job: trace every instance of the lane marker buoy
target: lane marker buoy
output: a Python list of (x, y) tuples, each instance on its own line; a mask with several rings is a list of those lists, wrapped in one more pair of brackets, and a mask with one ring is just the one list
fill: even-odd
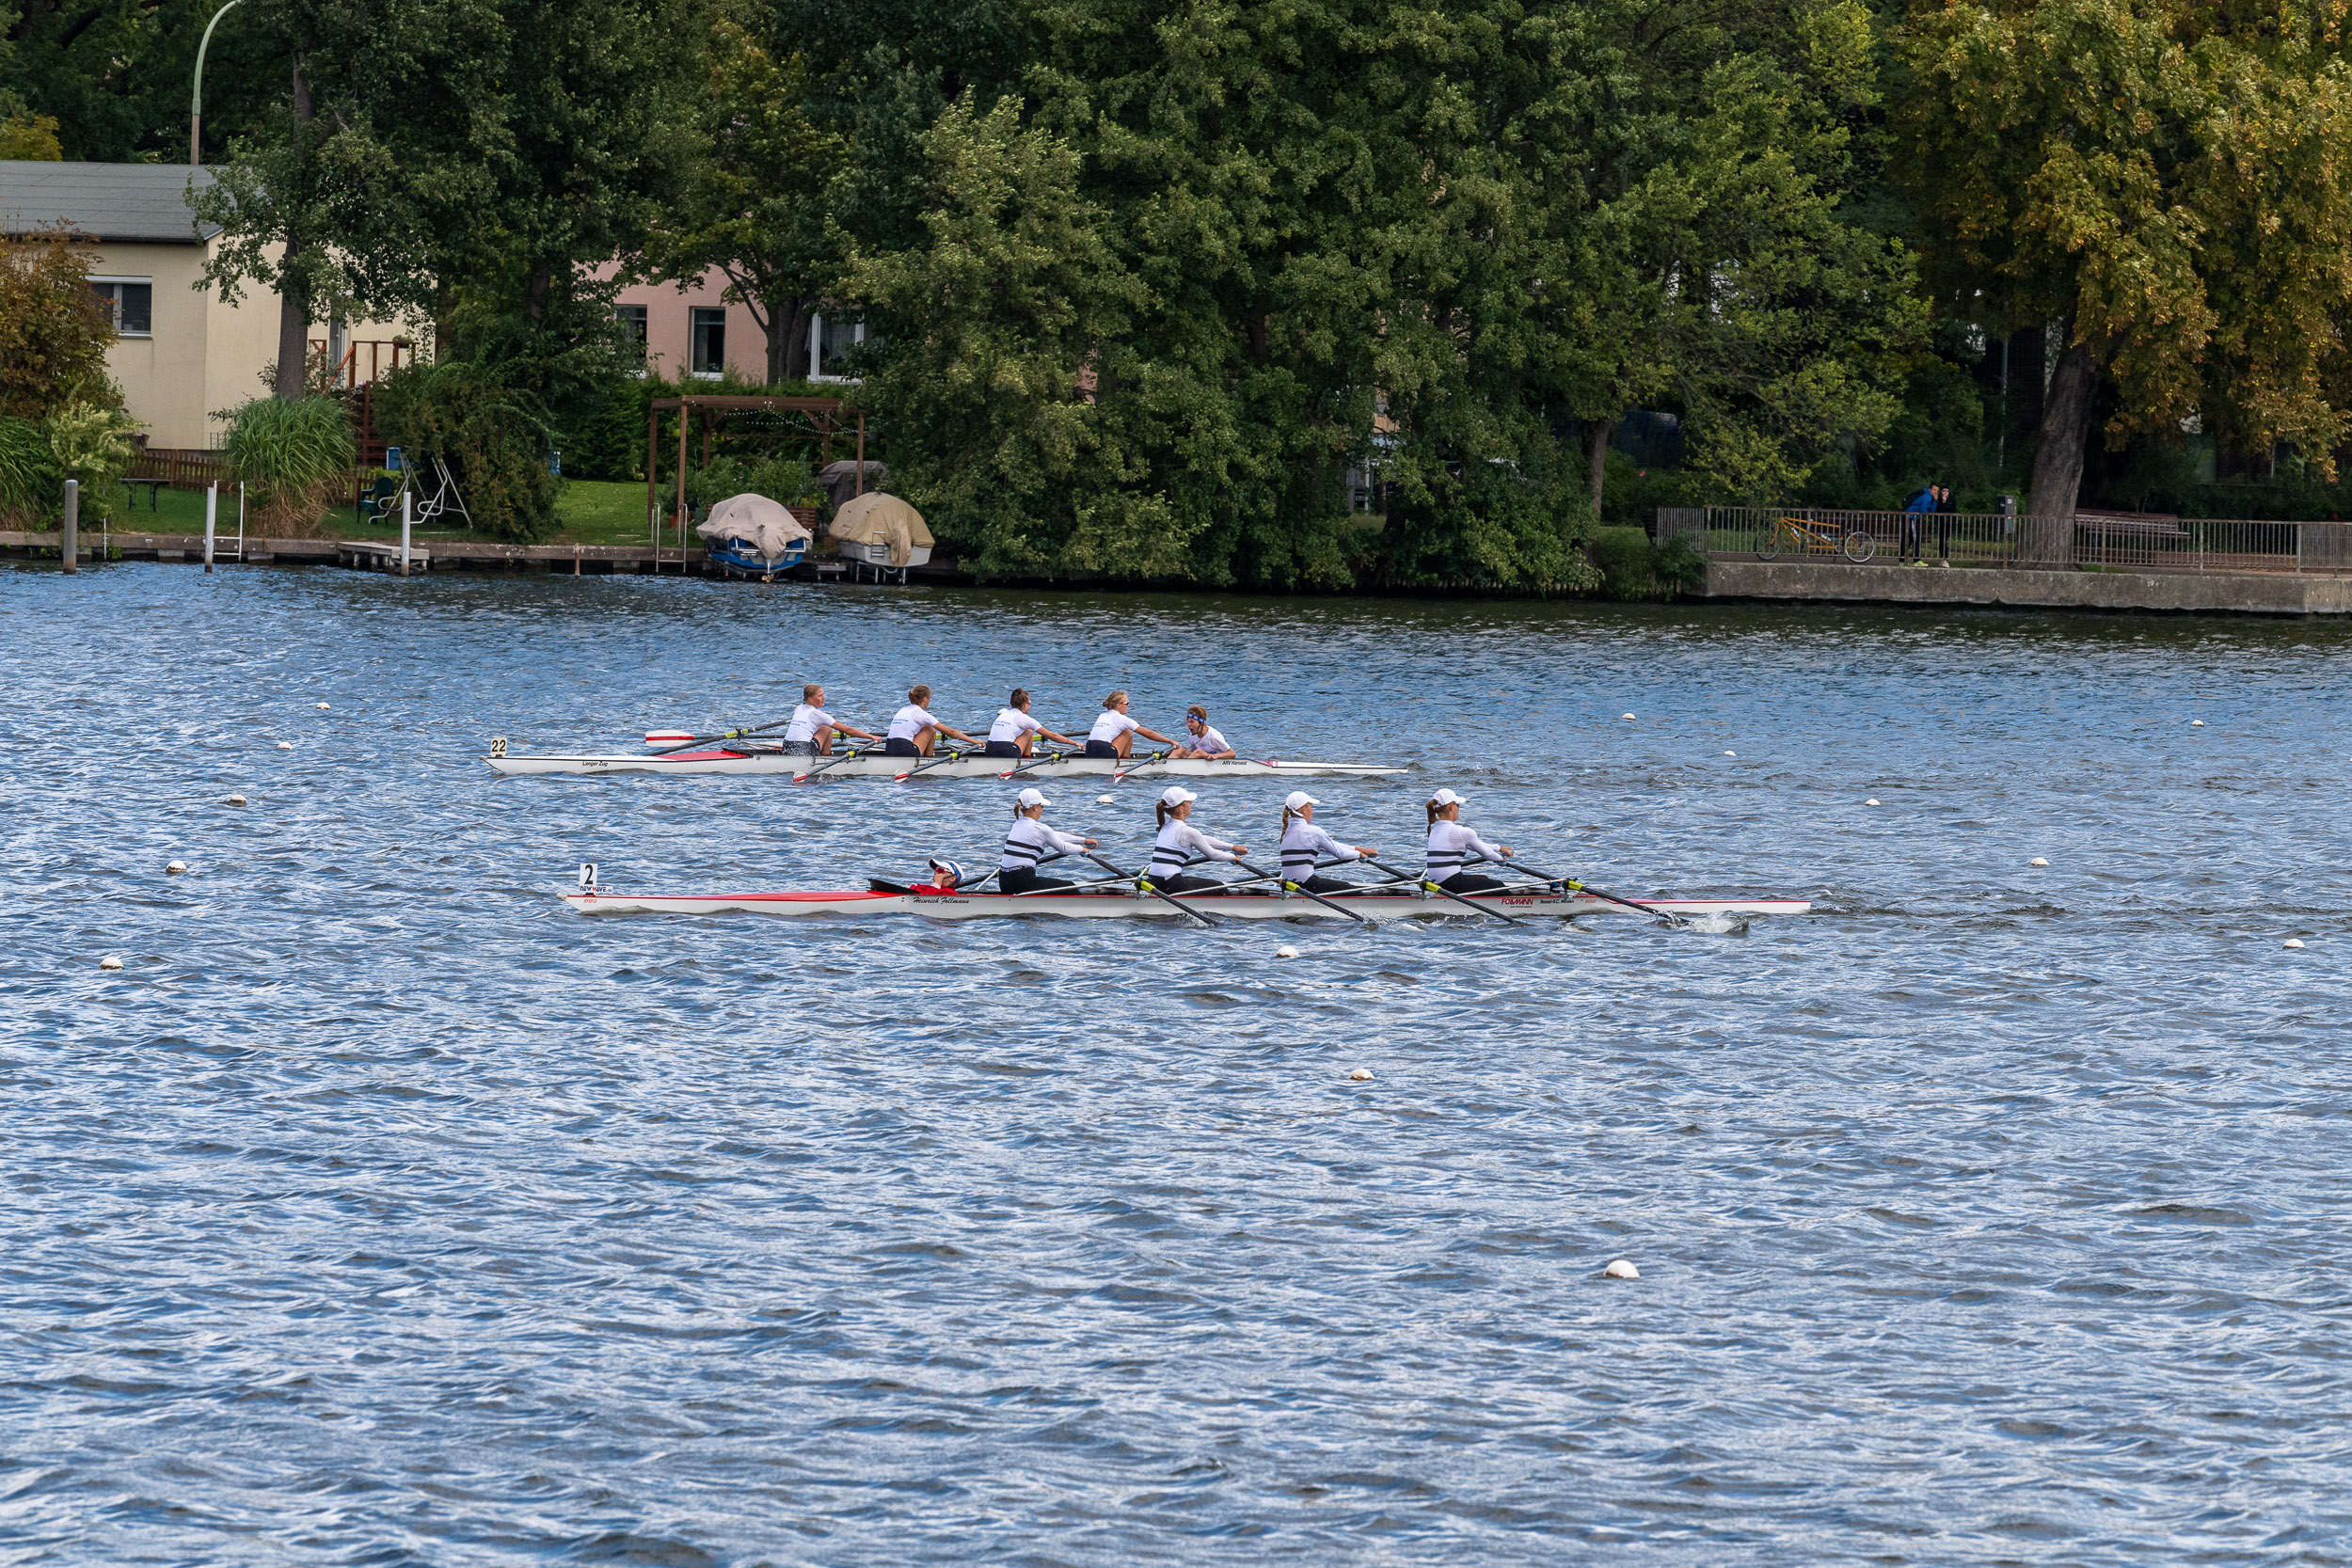
[(1633, 712), (1628, 712), (1622, 715), (1623, 720), (1630, 721), (1635, 720), (1636, 716)]
[(1359, 1067), (1351, 1070), (1349, 1077), (1351, 1081), (1364, 1082), (1373, 1080), (1374, 1074), (1369, 1069)]
[(2035, 857), (2028, 863), (2034, 867), (2045, 867), (2050, 863), (2046, 858)]
[(2301, 950), (2306, 946), (2300, 939), (2289, 938), (2281, 944), (2285, 949)]
[(1865, 805), (1873, 807), (1877, 806), (1881, 803), (1877, 799), (1874, 798), (1866, 800)]
[(167, 875), (178, 875), (183, 873), (186, 869), (184, 863), (175, 860), (168, 863), (166, 869)]
[(1105, 794), (1096, 797), (1096, 803), (1106, 804), (1115, 803), (1115, 797), (1109, 794)]
[(99, 963), (101, 970), (119, 971), (123, 968), (122, 960), (117, 957), (109, 956), (102, 958)]
[(1294, 946), (1284, 945), (1277, 948), (1275, 954), (1278, 958), (1292, 958), (1297, 957), (1297, 951)]
[(293, 743), (289, 741), (281, 741), (278, 743), (278, 749), (283, 751), (291, 751), (294, 749)]
[(329, 705), (321, 701), (317, 705), (318, 710), (322, 711), (326, 711), (329, 710)]
[(1733, 751), (1726, 750), (1723, 754), (1728, 757), (1735, 757), (1739, 754)]
[(245, 806), (247, 802), (246, 798), (241, 795), (231, 795), (227, 799), (227, 803), (232, 806)]
[(1602, 1271), (1605, 1278), (1636, 1280), (1641, 1277), (1639, 1271), (1630, 1260), (1622, 1258), (1612, 1260)]
[(2204, 721), (2201, 720), (2192, 720), (2190, 722), (2191, 727), (2204, 727)]

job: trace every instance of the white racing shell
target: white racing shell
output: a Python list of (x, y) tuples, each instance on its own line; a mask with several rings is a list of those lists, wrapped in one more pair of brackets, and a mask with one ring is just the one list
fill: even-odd
[(750, 748), (743, 752), (712, 749), (671, 752), (667, 754), (486, 755), (482, 760), (496, 771), (508, 776), (644, 774), (665, 775), (796, 775), (816, 772), (817, 779), (891, 778), (914, 770), (922, 778), (993, 779), (1009, 775), (1022, 779), (1109, 775), (1120, 771), (1130, 777), (1246, 778), (1326, 776), (1370, 777), (1405, 772), (1401, 766), (1310, 761), (1167, 759), (1125, 763), (1110, 758), (1087, 758), (1073, 753), (1041, 756), (1025, 765), (1020, 759), (975, 756), (923, 766), (927, 759), (882, 755), (879, 751), (852, 757), (818, 757)]
[[(710, 914), (739, 912), (790, 916), (910, 914), (943, 919), (1048, 915), (1079, 918), (1183, 918), (1184, 910), (1166, 899), (1121, 886), (1106, 891), (1012, 895), (973, 892), (799, 892), (631, 895), (606, 889), (564, 891), (559, 895), (578, 911), (590, 914)], [(1511, 915), (1572, 918), (1587, 914), (1653, 912), (1691, 916), (1799, 915), (1811, 911), (1810, 901), (1769, 898), (1696, 898), (1636, 900), (1638, 911), (1580, 893), (1534, 892), (1468, 895), (1472, 904)], [(1251, 891), (1172, 895), (1185, 908), (1211, 915), (1248, 919), (1346, 919), (1345, 914), (1303, 896)], [(1368, 919), (1480, 918), (1477, 911), (1442, 895), (1402, 889), (1331, 895), (1331, 902)]]

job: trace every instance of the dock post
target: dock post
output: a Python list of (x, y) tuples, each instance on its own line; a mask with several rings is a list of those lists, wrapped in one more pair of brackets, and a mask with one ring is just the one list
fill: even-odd
[(204, 570), (208, 575), (214, 570), (214, 564), (218, 483), (216, 480), (208, 484), (206, 500), (203, 554)]
[(64, 485), (61, 553), (64, 574), (71, 575), (77, 573), (79, 481), (68, 479)]
[(410, 561), (412, 513), (411, 497), (408, 491), (404, 487), (403, 496), (402, 541), (401, 557), (401, 574), (405, 578), (410, 575)]

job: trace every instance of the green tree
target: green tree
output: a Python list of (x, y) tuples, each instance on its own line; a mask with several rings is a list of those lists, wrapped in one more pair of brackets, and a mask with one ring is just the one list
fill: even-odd
[(2340, 128), (2352, 103), (2352, 67), (2336, 12), (2297, 0), (2253, 19), (2239, 7), (2125, 0), (2006, 0), (1971, 8), (1919, 6), (1895, 39), (1909, 79), (1896, 113), (1898, 167), (1918, 205), (1920, 239), (1936, 295), (1947, 311), (2005, 325), (2058, 322), (2064, 343), (2048, 389), (2026, 510), (2044, 521), (2025, 543), (2047, 559), (2062, 556), (2102, 394), (2113, 399), (2106, 439), (2119, 448), (2134, 435), (2176, 435), (2188, 419), (2244, 447), (2291, 439), (2326, 470), (2346, 434), (2343, 341), (2352, 287), (2352, 166)]
[(91, 292), (87, 280), (93, 259), (89, 244), (61, 228), (23, 233), (0, 232), (0, 416), (39, 420), (65, 403), (79, 400), (119, 408), (121, 400), (107, 379), (106, 354), (117, 337), (109, 313)]

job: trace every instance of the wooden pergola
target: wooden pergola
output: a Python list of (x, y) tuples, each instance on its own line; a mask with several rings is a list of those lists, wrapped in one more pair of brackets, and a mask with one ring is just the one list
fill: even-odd
[[(703, 462), (708, 463), (717, 424), (731, 413), (762, 412), (806, 415), (820, 439), (822, 459), (830, 462), (833, 436), (844, 428), (841, 398), (711, 394), (653, 399), (649, 402), (646, 453), (648, 513), (658, 572), (660, 544), (659, 419), (666, 411), (679, 414), (675, 515), (683, 571), (686, 546), (686, 477), (690, 426), (700, 423)], [(855, 416), (858, 494), (863, 494), (865, 427), (862, 409)]]

